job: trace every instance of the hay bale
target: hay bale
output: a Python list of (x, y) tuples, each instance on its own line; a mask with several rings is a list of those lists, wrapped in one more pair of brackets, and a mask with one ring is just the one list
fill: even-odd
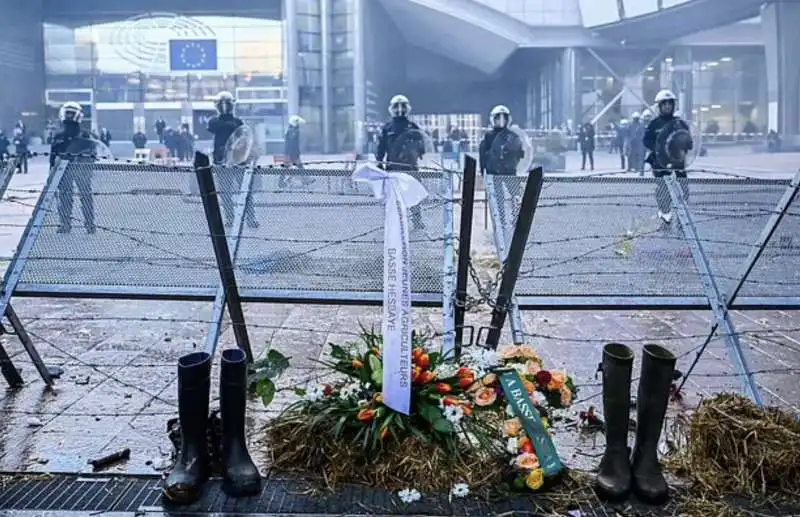
[(777, 493), (795, 495), (800, 493), (800, 424), (796, 416), (776, 408), (759, 408), (748, 399), (733, 394), (722, 394), (703, 402), (691, 416), (682, 430), (686, 445), (675, 460), (679, 475), (684, 475), (694, 482), (696, 487), (713, 494), (736, 494), (756, 498), (760, 498)]

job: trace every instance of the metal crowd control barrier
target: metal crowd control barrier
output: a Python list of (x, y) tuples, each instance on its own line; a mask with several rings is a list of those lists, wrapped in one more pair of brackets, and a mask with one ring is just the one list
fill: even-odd
[[(515, 343), (524, 338), (520, 310), (572, 310), (711, 309), (715, 322), (701, 352), (721, 327), (730, 360), (745, 382), (745, 391), (759, 405), (762, 401), (728, 311), (733, 310), (800, 310), (800, 213), (796, 211), (800, 174), (789, 180), (734, 178), (661, 179), (611, 176), (546, 177), (510, 310)], [(486, 190), (492, 216), (497, 253), (506, 258), (524, 178), (486, 176)], [(658, 203), (677, 217), (671, 224), (664, 223), (656, 215)]]
[[(215, 251), (201, 192), (211, 186), (199, 184), (193, 168), (107, 162), (85, 163), (63, 161), (52, 172), (7, 271), (0, 295), (0, 311), (8, 312), (12, 296), (154, 300), (214, 301), (214, 308), (205, 348), (214, 353), (226, 304), (232, 303), (229, 290), (221, 282), (219, 254)], [(369, 186), (350, 181), (352, 171), (333, 165), (326, 169), (278, 168), (253, 169), (213, 167), (213, 182), (219, 197), (216, 210), (223, 222), (235, 282), (241, 302), (317, 304), (381, 305), (383, 298), (383, 201), (375, 199)], [(451, 172), (424, 168), (412, 173), (425, 185), (430, 194), (413, 217), (425, 227), (411, 230), (413, 306), (443, 307), (445, 339), (454, 340), (455, 257), (453, 243), (453, 190)], [(70, 233), (59, 233), (59, 203), (74, 199)], [(95, 233), (83, 229), (86, 213), (80, 200), (93, 202)], [(57, 188), (63, 179), (91, 186), (91, 192), (73, 192)], [(4, 374), (15, 369), (0, 353)], [(13, 385), (21, 383), (10, 372), (5, 378)], [(31, 356), (37, 355), (32, 344), (26, 347)], [(39, 370), (49, 383), (44, 366)]]

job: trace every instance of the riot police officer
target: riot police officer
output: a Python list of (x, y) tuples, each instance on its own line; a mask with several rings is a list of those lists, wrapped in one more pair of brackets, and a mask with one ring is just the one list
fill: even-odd
[[(54, 135), (51, 145), (50, 154), (50, 166), (52, 170), (59, 158), (69, 159), (72, 163), (93, 163), (97, 149), (90, 133), (81, 128), (83, 113), (80, 104), (73, 102), (67, 102), (59, 109), (59, 118), (62, 126), (61, 130)], [(92, 187), (92, 167), (68, 167), (64, 173), (58, 185), (58, 206), (59, 224), (58, 233), (70, 233), (72, 226), (72, 217), (74, 188), (77, 187), (83, 218), (83, 223), (87, 233), (92, 234), (96, 232)]]
[(520, 184), (516, 179), (517, 170), (520, 162), (524, 155), (524, 147), (520, 136), (509, 128), (512, 119), (510, 111), (505, 105), (496, 105), (490, 112), (491, 130), (486, 133), (479, 146), (479, 159), (481, 173), (494, 176), (495, 190), (498, 197), (498, 206), (504, 206), (503, 202), (504, 198), (503, 185), (507, 189), (510, 195), (514, 196)]
[[(217, 96), (215, 104), (218, 115), (208, 120), (207, 131), (213, 135), (213, 161), (215, 165), (224, 165), (227, 144), (234, 133), (244, 123), (234, 114), (236, 100), (230, 92), (222, 91)], [(244, 173), (237, 165), (233, 163), (234, 167), (218, 169), (218, 177), (220, 181), (219, 192), (225, 219), (225, 224), (228, 228), (233, 225), (235, 210), (233, 196), (239, 192)], [(245, 216), (248, 227), (254, 228), (259, 226), (255, 214), (251, 197), (248, 193), (245, 208)]]
[(640, 176), (643, 175), (644, 168), (645, 150), (643, 142), (645, 130), (645, 126), (641, 119), (640, 112), (634, 112), (631, 118), (631, 122), (628, 127), (628, 141), (627, 145), (628, 153), (628, 163), (627, 171), (633, 171), (638, 172)]
[(657, 115), (648, 125), (643, 139), (644, 147), (650, 151), (647, 159), (657, 180), (656, 196), (658, 205), (658, 217), (668, 224), (672, 219), (672, 204), (664, 177), (669, 176), (674, 172), (685, 197), (689, 195), (687, 174), (685, 168), (685, 155), (693, 146), (690, 129), (687, 123), (675, 115), (677, 108), (677, 98), (672, 91), (665, 89), (658, 92), (655, 98), (655, 102), (657, 106)]
[[(303, 171), (304, 169), (301, 157), (300, 142), (300, 126), (306, 123), (302, 116), (294, 115), (289, 118), (287, 130), (285, 136), (285, 158), (288, 163)], [(290, 175), (281, 174), (278, 181), (278, 188), (285, 188), (289, 186)], [(314, 182), (314, 179), (302, 174), (301, 181), (303, 186), (307, 186)]]
[[(417, 170), (419, 160), (425, 155), (425, 139), (419, 126), (408, 118), (411, 111), (411, 107), (408, 97), (399, 94), (392, 97), (388, 108), (391, 118), (381, 129), (376, 154), (376, 160), (383, 169), (389, 171), (395, 171), (412, 172)], [(418, 205), (409, 209), (414, 229), (424, 229), (424, 225), (420, 207)]]

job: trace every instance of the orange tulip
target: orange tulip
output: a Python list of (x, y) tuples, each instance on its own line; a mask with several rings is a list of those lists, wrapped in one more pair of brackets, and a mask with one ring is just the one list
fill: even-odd
[(475, 396), (475, 403), (479, 406), (488, 406), (493, 404), (496, 400), (497, 395), (494, 389), (481, 387), (476, 393)]
[(520, 448), (521, 452), (528, 454), (530, 454), (534, 453), (534, 448), (530, 439), (526, 437), (522, 440), (520, 444)]
[(381, 440), (385, 440), (389, 435), (390, 433), (388, 427), (384, 427), (381, 431), (380, 438)]
[(376, 413), (373, 409), (365, 408), (361, 410), (357, 415), (357, 419), (362, 422), (367, 423), (371, 422), (374, 418)]
[(412, 383), (416, 383), (419, 382), (419, 378), (421, 373), (421, 369), (417, 367), (413, 367), (415, 368), (412, 368), (412, 374), (411, 379), (412, 377)]
[(446, 396), (441, 400), (443, 400), (443, 404), (446, 406), (450, 406), (457, 405), (460, 401), (456, 398), (451, 396)]
[(382, 404), (384, 401), (383, 394), (381, 393), (375, 393), (373, 397), (373, 399), (377, 402)]
[(362, 361), (355, 359), (353, 361), (352, 359), (351, 366), (355, 369), (359, 369), (363, 368), (364, 365)]
[(525, 380), (523, 380), (523, 384), (528, 394), (531, 394), (536, 391), (536, 387), (535, 386), (532, 382)]
[(469, 376), (461, 377), (459, 380), (459, 387), (464, 390), (468, 389), (473, 383), (474, 382), (474, 378), (475, 377), (470, 374)]
[(474, 376), (473, 372), (468, 368), (464, 367), (461, 367), (457, 372), (456, 377), (461, 378), (469, 376)]
[(428, 354), (423, 354), (416, 360), (416, 364), (423, 369), (427, 369), (430, 365), (430, 358)]
[(441, 394), (446, 394), (452, 391), (452, 387), (448, 384), (444, 383), (437, 383), (436, 386), (436, 391)]
[(427, 384), (431, 382), (435, 379), (435, 375), (432, 371), (426, 370), (421, 373), (419, 377), (419, 382), (423, 384)]
[(464, 416), (469, 417), (471, 417), (473, 413), (472, 407), (468, 405), (463, 405), (462, 408), (464, 415)]
[(412, 361), (416, 363), (419, 359), (424, 353), (424, 350), (421, 348), (414, 348), (412, 352)]

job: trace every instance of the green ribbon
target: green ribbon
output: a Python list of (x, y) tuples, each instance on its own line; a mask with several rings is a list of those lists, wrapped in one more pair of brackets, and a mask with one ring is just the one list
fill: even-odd
[(519, 418), (526, 433), (532, 443), (540, 464), (546, 477), (556, 476), (564, 469), (551, 437), (542, 421), (538, 410), (531, 401), (521, 378), (516, 370), (504, 370), (497, 372), (506, 399), (515, 415)]

